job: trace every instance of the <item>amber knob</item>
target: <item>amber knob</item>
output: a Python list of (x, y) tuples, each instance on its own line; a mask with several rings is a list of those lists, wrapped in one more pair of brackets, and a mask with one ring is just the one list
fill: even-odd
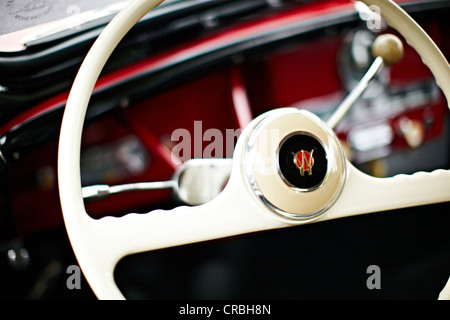
[(383, 58), (384, 63), (388, 65), (392, 65), (397, 63), (402, 59), (404, 52), (403, 44), (401, 40), (397, 36), (390, 34), (385, 34), (378, 36), (375, 40), (373, 45), (372, 50), (374, 57), (379, 57)]

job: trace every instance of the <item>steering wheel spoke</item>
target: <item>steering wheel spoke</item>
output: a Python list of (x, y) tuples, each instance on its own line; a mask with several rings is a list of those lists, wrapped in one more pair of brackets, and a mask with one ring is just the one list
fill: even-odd
[(403, 174), (387, 178), (379, 178), (368, 175), (355, 168), (351, 163), (348, 163), (348, 174), (345, 186), (339, 198), (334, 205), (321, 220), (341, 218), (356, 215), (375, 212), (386, 211), (415, 206), (419, 206), (443, 202), (450, 201), (450, 171), (446, 170), (438, 170), (431, 172), (420, 172), (410, 175)]
[(98, 241), (118, 258), (135, 253), (154, 250), (225, 237), (275, 228), (284, 225), (269, 214), (261, 214), (261, 206), (253, 199), (246, 196), (239, 188), (237, 180), (234, 185), (230, 184), (221, 194), (211, 201), (205, 204), (191, 207), (185, 206), (177, 207), (171, 210), (157, 210), (144, 214), (129, 214), (119, 218), (113, 217), (106, 217), (95, 221), (96, 229), (98, 236)]

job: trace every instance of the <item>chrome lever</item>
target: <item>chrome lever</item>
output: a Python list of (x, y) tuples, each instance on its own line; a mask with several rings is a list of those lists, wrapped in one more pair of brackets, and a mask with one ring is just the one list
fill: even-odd
[(175, 173), (172, 180), (156, 182), (145, 182), (128, 184), (111, 186), (105, 184), (88, 186), (82, 188), (82, 195), (84, 200), (99, 200), (114, 194), (136, 191), (158, 190), (171, 189), (180, 201), (188, 205), (199, 205), (207, 202), (211, 200), (221, 192), (225, 186), (231, 173), (232, 159), (193, 159), (185, 162)]
[(372, 81), (380, 73), (384, 66), (388, 65), (392, 65), (398, 62), (402, 59), (404, 51), (402, 42), (399, 38), (391, 34), (385, 34), (378, 37), (377, 38), (374, 43), (372, 49), (373, 54), (376, 58), (364, 76), (357, 85), (343, 101), (327, 121), (329, 128), (334, 129), (336, 126), (355, 103), (359, 97), (361, 97)]
[(176, 181), (163, 181), (161, 182), (147, 182), (127, 184), (111, 186), (104, 184), (88, 186), (82, 188), (82, 194), (84, 199), (89, 200), (98, 200), (114, 194), (116, 194), (133, 191), (138, 191), (170, 189), (176, 189)]

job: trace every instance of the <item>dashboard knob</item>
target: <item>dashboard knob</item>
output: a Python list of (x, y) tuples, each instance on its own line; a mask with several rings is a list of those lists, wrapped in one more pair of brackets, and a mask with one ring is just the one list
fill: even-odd
[(419, 147), (422, 143), (424, 139), (425, 134), (425, 130), (423, 125), (420, 121), (416, 120), (412, 120), (406, 117), (401, 119), (399, 124), (401, 132), (407, 143), (411, 148), (415, 148)]
[(373, 44), (372, 50), (374, 57), (379, 57), (383, 58), (384, 63), (388, 65), (392, 65), (398, 63), (402, 58), (404, 53), (404, 49), (402, 41), (396, 36), (391, 34), (385, 34), (378, 36), (375, 40)]

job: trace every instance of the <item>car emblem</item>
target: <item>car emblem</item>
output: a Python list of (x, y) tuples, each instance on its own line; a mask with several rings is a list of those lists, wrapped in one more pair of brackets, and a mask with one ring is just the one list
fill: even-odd
[(328, 162), (327, 153), (321, 142), (315, 137), (309, 134), (297, 133), (286, 137), (280, 144), (277, 157), (279, 173), (282, 179), (289, 187), (293, 187), (303, 191), (309, 191), (314, 190), (322, 185), (327, 176), (328, 170)]
[(312, 171), (314, 164), (314, 156), (313, 158), (314, 149), (309, 152), (302, 150), (296, 153), (292, 153), (293, 157), (293, 161), (296, 166), (299, 170), (302, 177), (305, 176), (306, 171), (310, 177), (313, 173)]

